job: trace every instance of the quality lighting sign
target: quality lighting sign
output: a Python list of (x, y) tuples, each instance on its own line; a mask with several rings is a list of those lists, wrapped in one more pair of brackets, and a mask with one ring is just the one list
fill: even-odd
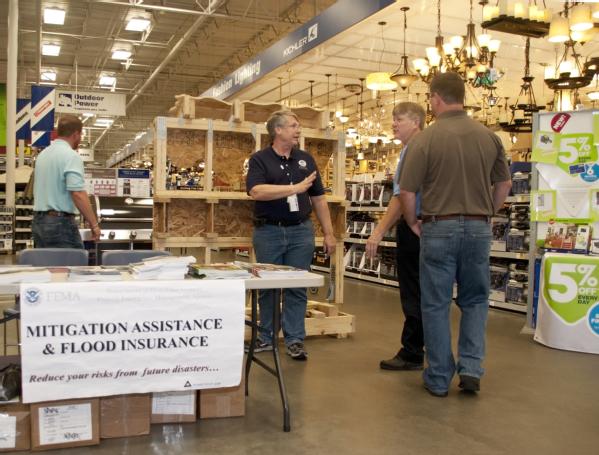
[(126, 96), (122, 94), (99, 92), (90, 92), (61, 90), (57, 90), (56, 99), (56, 112), (79, 114), (88, 113), (100, 115), (107, 115), (122, 116), (126, 115)]
[(122, 394), (189, 390), (237, 386), (240, 382), (243, 353), (245, 288), (242, 280), (179, 280), (175, 281), (127, 281), (111, 282), (109, 286), (100, 282), (70, 283), (31, 283), (21, 285), (22, 375), (22, 391), (24, 403), (63, 399)]
[(395, 0), (339, 0), (326, 10), (251, 60), (204, 92), (202, 96), (226, 99), (283, 64), (323, 43), (334, 36), (395, 2)]

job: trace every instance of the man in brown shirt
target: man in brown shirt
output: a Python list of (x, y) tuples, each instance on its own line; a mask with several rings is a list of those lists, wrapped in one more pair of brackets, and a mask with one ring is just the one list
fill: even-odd
[[(460, 388), (468, 392), (478, 392), (483, 371), (481, 364), (484, 356), (485, 330), (488, 308), (489, 282), (490, 218), (502, 205), (511, 187), (510, 174), (502, 145), (498, 137), (483, 125), (469, 118), (463, 109), (464, 84), (458, 73), (445, 73), (435, 76), (430, 85), (431, 106), (437, 121), (410, 142), (410, 151), (403, 164), (400, 177), (402, 210), (407, 223), (416, 234), (421, 236), (420, 264), (421, 300), (427, 367), (423, 374), (425, 388), (434, 396), (442, 397), (447, 396), (450, 383), (456, 370), (460, 377)], [(461, 311), (457, 365), (452, 354), (449, 313), (454, 280), (458, 288), (457, 304)], [(422, 198), (422, 224), (416, 218), (416, 194), (419, 190)]]

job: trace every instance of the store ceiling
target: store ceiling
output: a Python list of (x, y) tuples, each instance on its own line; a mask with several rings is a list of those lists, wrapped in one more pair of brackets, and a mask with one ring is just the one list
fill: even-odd
[[(102, 129), (89, 130), (96, 149), (96, 159), (102, 161), (135, 137), (136, 133), (148, 127), (154, 117), (165, 114), (174, 103), (174, 95), (182, 93), (197, 95), (265, 48), (332, 4), (335, 0), (142, 0), (28, 0), (19, 2), (19, 45), (18, 62), (19, 96), (28, 96), (30, 84), (38, 82), (38, 68), (56, 70), (58, 87), (101, 91), (98, 82), (100, 74), (111, 73), (117, 77), (116, 92), (127, 94), (127, 116), (116, 120), (106, 135)], [(406, 50), (411, 59), (424, 56), (425, 47), (433, 45), (437, 32), (435, 0), (402, 0), (265, 77), (237, 96), (241, 98), (268, 102), (289, 98), (300, 104), (326, 106), (327, 100), (332, 107), (336, 100), (345, 97), (348, 114), (355, 115), (356, 98), (342, 88), (346, 84), (356, 83), (369, 72), (379, 70), (392, 71), (397, 68), (402, 53), (403, 19), (400, 7), (409, 5)], [(515, 100), (523, 77), (525, 37), (490, 32), (503, 42), (494, 64), (506, 73), (498, 84), (498, 94)], [(540, 103), (548, 101), (553, 93), (543, 85), (543, 64), (556, 61), (556, 46), (544, 39), (531, 39), (531, 73), (535, 76), (534, 89)], [(465, 34), (469, 8), (469, 0), (441, 0), (441, 31), (447, 41), (453, 34)], [(126, 20), (133, 14), (145, 12), (153, 17), (154, 26), (144, 42), (140, 32), (125, 31)], [(57, 6), (67, 10), (65, 25), (42, 25), (39, 33), (40, 13), (45, 6)], [(38, 38), (60, 44), (62, 48), (59, 57), (38, 57)], [(127, 45), (134, 51), (130, 68), (111, 58), (113, 48)], [(413, 85), (409, 93), (397, 92), (397, 99), (424, 99), (426, 85), (420, 82)], [(596, 38), (581, 49), (582, 56), (599, 55), (599, 42)], [(6, 72), (6, 47), (0, 48), (0, 78), (4, 79)], [(547, 7), (557, 10), (563, 9), (563, 2), (545, 0)], [(474, 3), (474, 22), (479, 24), (482, 14), (481, 6)], [(0, 17), (8, 17), (8, 1), (0, 1)], [(379, 21), (387, 21), (384, 32), (385, 50), (381, 57), (383, 46)], [(0, 37), (7, 37), (7, 23), (0, 24)], [(393, 97), (387, 92), (383, 97), (388, 103)], [(327, 90), (326, 73), (332, 74)], [(310, 80), (315, 80), (310, 100)], [(209, 1), (213, 10), (207, 11)], [(470, 96), (478, 96), (475, 90)]]

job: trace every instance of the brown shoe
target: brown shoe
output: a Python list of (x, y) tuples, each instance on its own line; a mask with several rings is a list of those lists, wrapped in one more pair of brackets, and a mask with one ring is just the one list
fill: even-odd
[(380, 368), (384, 370), (404, 371), (421, 370), (423, 369), (423, 363), (419, 363), (409, 362), (397, 356), (390, 359), (380, 361)]

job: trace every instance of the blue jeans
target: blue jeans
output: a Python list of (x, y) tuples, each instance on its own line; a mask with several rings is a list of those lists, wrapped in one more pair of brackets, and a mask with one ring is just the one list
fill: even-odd
[(32, 234), (35, 248), (84, 248), (78, 227), (73, 217), (56, 216), (52, 216), (41, 214), (35, 214), (32, 223)]
[[(253, 243), (257, 262), (288, 265), (298, 268), (308, 270), (312, 260), (314, 248), (314, 235), (312, 223), (309, 219), (299, 225), (284, 227), (272, 225), (266, 225), (254, 228)], [(283, 306), (281, 323), (286, 345), (288, 346), (296, 342), (303, 342), (305, 335), (305, 316), (307, 304), (306, 288), (290, 288), (283, 291)], [(259, 338), (266, 343), (272, 343), (273, 335), (273, 289), (259, 292), (260, 320), (261, 326), (267, 331), (260, 333)]]
[[(420, 259), (421, 302), (427, 363), (423, 376), (425, 382), (430, 389), (436, 392), (443, 392), (447, 391), (455, 372), (479, 378), (483, 375), (482, 363), (485, 349), (485, 332), (488, 309), (489, 284), (490, 280), (489, 261), (491, 234), (490, 226), (486, 221), (470, 220), (443, 220), (422, 224)], [(457, 281), (458, 291), (456, 302), (461, 311), (460, 328), (458, 344), (458, 361), (456, 366), (452, 352), (450, 325), (450, 307), (452, 300), (453, 281)]]

